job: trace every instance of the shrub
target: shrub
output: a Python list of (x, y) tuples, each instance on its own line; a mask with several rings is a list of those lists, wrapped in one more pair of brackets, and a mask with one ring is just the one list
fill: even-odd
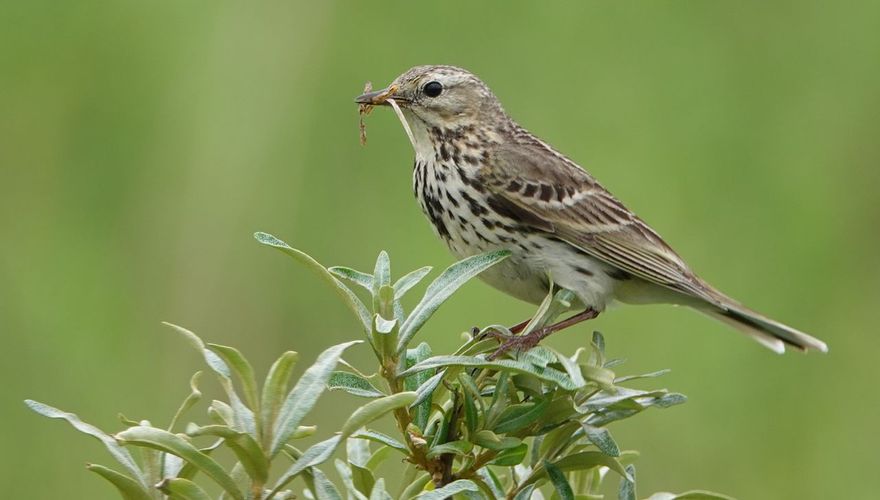
[[(435, 356), (427, 343), (412, 344), (415, 336), (443, 302), (470, 279), (508, 256), (502, 251), (470, 257), (451, 266), (433, 280), (414, 309), (406, 314), (400, 300), (431, 271), (423, 267), (392, 281), (389, 258), (381, 252), (371, 275), (345, 267), (327, 267), (265, 232), (256, 234), (258, 240), (298, 260), (330, 285), (353, 313), (365, 338), (328, 347), (289, 389), (289, 378), (299, 355), (288, 350), (273, 363), (260, 388), (251, 364), (233, 347), (207, 343), (183, 327), (169, 325), (202, 355), (209, 370), (216, 376), (228, 399), (207, 404), (207, 423), (181, 425), (182, 419), (201, 399), (199, 371), (190, 380), (191, 391), (165, 428), (121, 418), (126, 429), (111, 435), (81, 421), (77, 416), (28, 399), (28, 407), (45, 416), (67, 420), (75, 429), (99, 439), (118, 463), (118, 470), (91, 463), (87, 468), (110, 482), (127, 500), (172, 499), (200, 500), (210, 498), (203, 485), (210, 480), (222, 490), (221, 498), (262, 500), (294, 498), (294, 480), (300, 480), (306, 499), (441, 499), (450, 497), (527, 499), (552, 498), (600, 498), (602, 484), (612, 473), (620, 478), (619, 499), (635, 499), (635, 451), (621, 451), (608, 429), (611, 423), (637, 415), (649, 407), (665, 408), (685, 402), (685, 396), (663, 390), (637, 390), (621, 384), (662, 375), (665, 371), (619, 377), (613, 371), (622, 361), (606, 358), (603, 335), (595, 332), (590, 345), (568, 355), (542, 345), (526, 352), (509, 352), (493, 360), (499, 337), (511, 333), (498, 324), (465, 334), (464, 343), (452, 354)], [(352, 414), (339, 431), (303, 450), (296, 444), (320, 431), (314, 426), (303, 425), (324, 390), (340, 390), (368, 401)], [(569, 307), (572, 293), (562, 290), (549, 294), (526, 328), (527, 332), (548, 324)], [(346, 350), (363, 342), (372, 349), (378, 363), (374, 370), (360, 370), (341, 359)], [(407, 463), (403, 478), (393, 485), (377, 475), (379, 464), (391, 458)], [(694, 491), (679, 495), (658, 492), (651, 499), (728, 498), (707, 492)], [(393, 418), (398, 434), (393, 437), (369, 428), (379, 418)], [(212, 453), (220, 447), (228, 448), (235, 460), (227, 468)], [(344, 447), (344, 458), (334, 459), (336, 483), (327, 475), (327, 462)]]

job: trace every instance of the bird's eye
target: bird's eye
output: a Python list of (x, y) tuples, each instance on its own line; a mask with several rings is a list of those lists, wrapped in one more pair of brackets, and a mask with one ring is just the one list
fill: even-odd
[(440, 95), (443, 89), (443, 85), (439, 82), (435, 81), (431, 81), (423, 86), (423, 91), (425, 95), (432, 98), (436, 97)]

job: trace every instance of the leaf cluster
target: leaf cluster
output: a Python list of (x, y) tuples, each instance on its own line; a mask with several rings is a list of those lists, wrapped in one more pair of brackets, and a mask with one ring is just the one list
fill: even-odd
[[(506, 498), (510, 499), (601, 498), (603, 481), (612, 473), (620, 477), (619, 499), (635, 499), (635, 452), (621, 450), (607, 426), (651, 408), (665, 408), (685, 402), (684, 396), (661, 389), (645, 390), (623, 387), (623, 383), (662, 375), (665, 371), (618, 377), (613, 370), (622, 361), (606, 358), (604, 337), (596, 332), (589, 346), (569, 355), (545, 347), (493, 357), (501, 339), (512, 334), (500, 324), (464, 334), (462, 346), (450, 355), (434, 355), (428, 343), (412, 344), (435, 311), (467, 281), (507, 257), (505, 250), (479, 255), (454, 263), (430, 283), (412, 311), (406, 312), (401, 300), (432, 271), (424, 267), (392, 280), (389, 256), (382, 251), (371, 274), (344, 267), (327, 267), (269, 234), (257, 233), (257, 240), (292, 257), (327, 282), (351, 310), (364, 338), (327, 348), (293, 385), (290, 378), (299, 355), (291, 350), (278, 357), (260, 386), (251, 365), (236, 348), (204, 342), (187, 329), (170, 324), (202, 357), (224, 391), (227, 401), (213, 400), (207, 406), (207, 423), (180, 425), (182, 418), (201, 400), (200, 371), (190, 379), (191, 391), (166, 428), (121, 417), (125, 429), (111, 435), (81, 421), (77, 416), (28, 399), (28, 407), (47, 417), (64, 419), (76, 429), (100, 440), (120, 466), (118, 470), (92, 463), (87, 468), (112, 483), (124, 499), (210, 499), (205, 480), (215, 484), (222, 499), (259, 500), (294, 498), (293, 482), (298, 479), (305, 498), (374, 500), (381, 499)], [(326, 389), (344, 391), (366, 401), (349, 417), (340, 430), (304, 449), (296, 444), (319, 431), (304, 421)], [(526, 333), (548, 325), (572, 306), (572, 293), (562, 290), (550, 293), (526, 328)], [(359, 369), (341, 359), (346, 350), (360, 343), (368, 344), (378, 363), (371, 369)], [(406, 464), (403, 479), (392, 485), (378, 473), (382, 464), (390, 459)], [(696, 491), (678, 495), (660, 492), (650, 499), (727, 498), (716, 494)], [(392, 437), (369, 426), (383, 416), (392, 418), (400, 435)], [(225, 447), (234, 460), (226, 468), (215, 452)], [(324, 466), (344, 448), (344, 458), (333, 459), (333, 474)]]

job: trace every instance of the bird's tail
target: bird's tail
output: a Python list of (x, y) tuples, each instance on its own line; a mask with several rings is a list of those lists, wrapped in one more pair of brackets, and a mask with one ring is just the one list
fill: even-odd
[(822, 341), (796, 329), (767, 317), (748, 308), (717, 292), (717, 301), (705, 302), (698, 308), (701, 312), (730, 325), (770, 349), (778, 353), (784, 353), (787, 346), (803, 352), (811, 350), (822, 352), (828, 352), (828, 346)]

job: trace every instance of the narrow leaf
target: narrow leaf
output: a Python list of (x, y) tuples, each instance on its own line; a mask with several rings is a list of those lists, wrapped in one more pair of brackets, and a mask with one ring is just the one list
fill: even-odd
[[(195, 405), (201, 398), (202, 394), (198, 386), (202, 373), (201, 371), (197, 371), (190, 379), (190, 394), (185, 399), (176, 412), (169, 425), (167, 430), (171, 432), (183, 414)], [(125, 420), (123, 416), (123, 423), (128, 424)], [(133, 423), (133, 425), (138, 425), (138, 423)]]
[(453, 495), (463, 493), (468, 491), (473, 492), (478, 492), (479, 490), (478, 486), (473, 482), (469, 480), (457, 480), (438, 489), (419, 494), (416, 498), (419, 500), (443, 500), (448, 497), (452, 497)]
[[(364, 439), (348, 438), (346, 441), (346, 456), (349, 463), (362, 467), (365, 467), (367, 462), (370, 458), (371, 452), (369, 444), (369, 440)], [(360, 429), (359, 432), (361, 432), (365, 429)]]
[(265, 449), (270, 445), (276, 417), (280, 409), (287, 391), (287, 384), (291, 373), (298, 358), (298, 353), (291, 351), (287, 351), (276, 360), (271, 367), (264, 383), (261, 402), (262, 437)]
[(385, 486), (385, 482), (384, 478), (380, 478), (375, 483), (370, 494), (369, 500), (394, 500), (391, 496), (387, 491)]
[(348, 372), (336, 371), (330, 375), (326, 386), (330, 390), (342, 390), (353, 395), (363, 397), (373, 398), (385, 396), (385, 394), (378, 389), (368, 380), (356, 374)]
[(316, 500), (342, 500), (342, 497), (338, 491), (332, 483), (320, 469), (316, 468), (312, 468), (311, 471), (313, 475), (314, 487), (316, 496)]
[(601, 427), (595, 427), (583, 422), (581, 422), (582, 428), (588, 440), (593, 444), (601, 451), (605, 454), (611, 456), (616, 457), (620, 457), (620, 449), (612, 437), (608, 429)]
[(490, 463), (492, 465), (512, 467), (521, 464), (528, 451), (528, 446), (525, 442), (518, 446), (500, 451)]
[(28, 399), (24, 402), (30, 409), (43, 416), (54, 419), (62, 419), (66, 421), (78, 431), (96, 438), (103, 443), (105, 447), (109, 452), (142, 486), (147, 487), (146, 479), (144, 475), (129, 452), (123, 448), (109, 435), (92, 425), (84, 422), (75, 414), (66, 412), (42, 403)]
[(498, 418), (498, 422), (492, 430), (497, 433), (508, 433), (516, 431), (525, 427), (537, 421), (548, 405), (550, 401), (549, 397), (540, 400), (536, 403), (526, 403), (509, 406), (504, 410)]
[(297, 476), (310, 467), (319, 465), (330, 458), (330, 457), (344, 438), (340, 435), (336, 435), (324, 441), (322, 441), (310, 447), (302, 454), (278, 480), (266, 500), (269, 500), (279, 493), (283, 487)]
[(543, 464), (550, 481), (559, 497), (562, 500), (574, 500), (574, 494), (571, 486), (562, 471), (550, 462), (545, 460)]
[(369, 423), (383, 415), (396, 409), (408, 406), (415, 400), (417, 396), (415, 392), (402, 392), (371, 401), (356, 410), (348, 419), (342, 427), (341, 433), (343, 437), (348, 437), (360, 428), (365, 426)]
[(213, 351), (209, 349), (202, 339), (188, 329), (166, 322), (162, 323), (170, 327), (183, 336), (203, 357), (206, 363), (215, 373), (228, 397), (235, 421), (234, 427), (256, 436), (256, 424), (254, 414), (240, 399), (233, 385), (232, 378), (232, 373), (229, 367), (223, 359)]
[(295, 386), (288, 394), (279, 412), (273, 430), (273, 435), (269, 451), (269, 458), (274, 457), (288, 440), (307, 413), (313, 408), (344, 350), (362, 341), (353, 341), (334, 346), (329, 348), (322, 353), (311, 367), (306, 370)]
[(367, 309), (357, 296), (353, 292), (330, 273), (326, 268), (311, 257), (303, 252), (292, 248), (284, 242), (268, 233), (258, 232), (253, 236), (262, 244), (273, 247), (285, 253), (300, 262), (306, 265), (307, 268), (329, 283), (344, 302), (360, 321), (365, 333), (370, 333), (370, 315)]
[(264, 483), (268, 477), (269, 463), (255, 439), (249, 434), (236, 431), (226, 426), (218, 425), (212, 425), (201, 427), (195, 424), (190, 424), (187, 429), (187, 434), (193, 437), (207, 435), (221, 437), (234, 453), (250, 477)]
[(412, 338), (422, 326), (440, 306), (459, 288), (469, 280), (510, 255), (510, 251), (502, 250), (473, 256), (453, 264), (431, 283), (422, 299), (407, 318), (401, 327), (398, 345), (398, 352), (403, 352)]
[(664, 369), (644, 374), (624, 376), (616, 378), (613, 383), (617, 384), (633, 380), (648, 378), (654, 378), (662, 376), (667, 374), (672, 371), (669, 369)]
[(734, 498), (721, 494), (713, 492), (701, 490), (694, 490), (678, 494), (662, 492), (651, 495), (647, 500), (734, 500)]
[(472, 451), (474, 445), (469, 442), (461, 440), (440, 444), (433, 447), (427, 452), (427, 458), (432, 459), (440, 456), (444, 454), (451, 454), (460, 456), (464, 456), (468, 454)]
[(393, 284), (394, 294), (394, 298), (399, 301), (411, 288), (419, 283), (432, 269), (429, 265), (410, 272), (399, 279)]
[(173, 500), (210, 500), (210, 496), (199, 486), (195, 483), (189, 480), (181, 478), (166, 478), (156, 486), (158, 489), (167, 495)]
[(412, 406), (414, 407), (427, 401), (430, 402), (433, 393), (442, 380), (445, 373), (442, 371), (427, 379), (424, 383), (420, 385), (416, 391), (417, 397)]
[[(433, 374), (431, 370), (427, 370), (413, 375), (404, 379), (404, 389), (408, 391), (416, 391), (418, 395), (417, 400), (422, 399), (417, 403), (413, 403), (413, 421), (423, 433), (427, 424), (431, 410), (430, 394), (425, 394), (420, 392), (424, 383), (431, 379)], [(415, 349), (407, 349), (406, 354), (406, 369), (430, 357), (432, 353), (430, 346), (426, 343), (422, 342)]]
[(431, 479), (431, 477), (428, 473), (422, 472), (414, 479), (402, 489), (401, 493), (398, 498), (402, 500), (408, 500), (416, 497), (421, 492), (422, 492)]
[(403, 443), (385, 434), (376, 431), (368, 430), (362, 430), (353, 434), (351, 438), (364, 439), (383, 444), (391, 448), (396, 449), (404, 453), (407, 453), (407, 448)]
[(335, 266), (328, 268), (328, 271), (339, 278), (349, 281), (369, 291), (372, 291), (373, 285), (373, 276), (354, 269), (342, 266)]
[(250, 364), (244, 357), (239, 350), (232, 347), (210, 343), (206, 343), (207, 347), (221, 357), (224, 361), (236, 374), (242, 384), (245, 400), (251, 409), (255, 411), (259, 410), (258, 388), (253, 369)]
[(552, 368), (541, 368), (528, 363), (516, 360), (504, 359), (489, 361), (481, 358), (465, 356), (435, 356), (424, 361), (403, 372), (400, 376), (409, 376), (420, 371), (451, 366), (476, 367), (497, 369), (532, 375), (542, 380), (553, 384), (567, 390), (575, 390), (579, 387), (565, 374)]
[(244, 496), (234, 481), (221, 466), (207, 455), (201, 452), (188, 442), (179, 436), (160, 429), (144, 426), (137, 426), (125, 430), (117, 434), (115, 438), (122, 443), (148, 447), (176, 455), (193, 464), (216, 482), (236, 500), (243, 500)]
[(122, 474), (112, 469), (96, 464), (88, 464), (87, 469), (99, 475), (111, 483), (118, 491), (124, 500), (151, 500), (149, 493), (145, 486), (128, 476)]
[(628, 465), (626, 468), (627, 475), (621, 480), (618, 492), (618, 500), (636, 500), (635, 469), (634, 465)]

